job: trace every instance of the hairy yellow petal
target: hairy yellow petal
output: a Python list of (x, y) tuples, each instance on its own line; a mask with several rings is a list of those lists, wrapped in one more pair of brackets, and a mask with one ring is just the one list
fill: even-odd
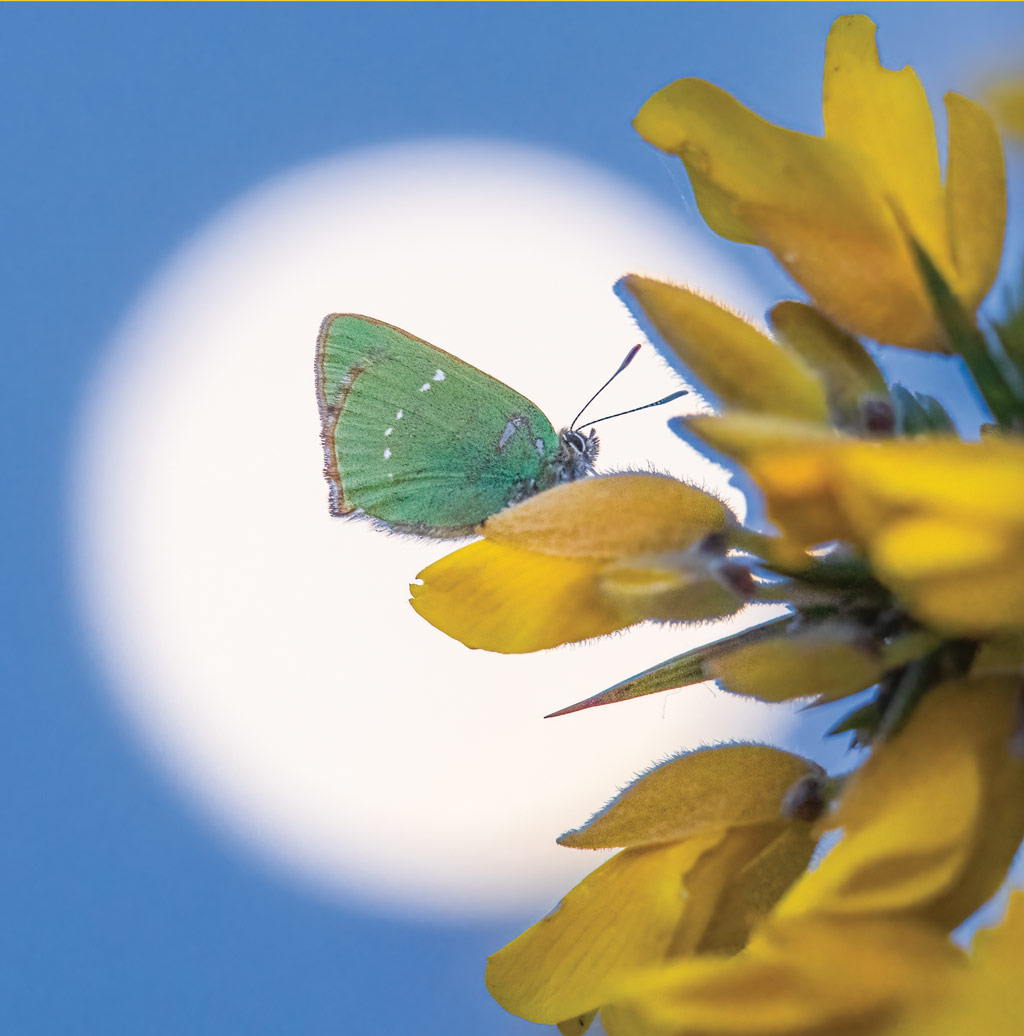
[(765, 493), (769, 517), (792, 539), (807, 546), (838, 538), (851, 538), (852, 531), (844, 513), (838, 506), (833, 492), (834, 468), (833, 453), (838, 445), (846, 441), (826, 427), (767, 415), (738, 413), (719, 416), (698, 416), (685, 419), (685, 426), (714, 448), (740, 461)]
[(864, 633), (858, 629), (834, 626), (815, 628), (739, 647), (735, 651), (718, 655), (709, 661), (707, 669), (726, 690), (768, 701), (779, 701), (814, 696), (832, 699), (855, 693), (877, 682), (883, 674), (885, 668), (881, 654), (866, 642)]
[(489, 541), (565, 558), (606, 559), (684, 549), (710, 533), (723, 530), (732, 518), (728, 509), (719, 499), (676, 479), (656, 474), (637, 473), (604, 476), (566, 483), (532, 497), (489, 518), (482, 528)]
[(727, 407), (817, 421), (827, 420), (827, 408), (823, 387), (811, 369), (790, 349), (774, 341), (740, 317), (712, 301), (684, 288), (631, 274), (621, 283), (637, 300), (661, 336), (683, 362)]
[(603, 563), (593, 559), (556, 557), (482, 540), (447, 555), (418, 574), (424, 585), (411, 585), (411, 606), (428, 622), (469, 647), (507, 653), (531, 652), (608, 633), (635, 622), (618, 614), (595, 589), (595, 579)]
[(636, 780), (584, 826), (559, 838), (559, 844), (580, 848), (596, 848), (643, 845), (690, 838), (709, 830), (778, 821), (786, 792), (802, 777), (822, 771), (812, 761), (766, 745), (736, 744), (695, 750), (655, 767)]
[(888, 390), (883, 375), (868, 352), (857, 339), (848, 334), (811, 306), (796, 301), (784, 301), (774, 306), (769, 315), (772, 326), (785, 343), (792, 347), (819, 376), (825, 385), (831, 406), (837, 415), (849, 424), (860, 423), (862, 401), (868, 398), (888, 399)]
[(800, 451), (804, 450), (810, 452), (816, 447), (852, 441), (839, 436), (834, 430), (814, 423), (765, 414), (736, 412), (724, 415), (702, 415), (685, 418), (685, 425), (711, 446), (749, 466), (761, 455), (778, 450)]

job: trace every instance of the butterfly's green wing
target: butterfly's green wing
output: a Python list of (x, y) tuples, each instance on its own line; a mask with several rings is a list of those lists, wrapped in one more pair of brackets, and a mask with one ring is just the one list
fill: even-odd
[(438, 538), (470, 535), (476, 525), (537, 488), (538, 478), (549, 469), (560, 441), (545, 415), (528, 399), (473, 366), (392, 325), (364, 316), (336, 313), (325, 318), (319, 335), (316, 365), (317, 390), (325, 455), (325, 473), (331, 485), (331, 513), (344, 516), (360, 510), (400, 530)]

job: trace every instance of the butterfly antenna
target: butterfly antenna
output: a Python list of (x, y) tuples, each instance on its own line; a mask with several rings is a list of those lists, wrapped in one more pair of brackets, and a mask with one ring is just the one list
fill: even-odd
[(589, 427), (603, 421), (622, 416), (642, 410), (662, 405), (688, 394), (688, 390), (683, 390), (679, 390), (657, 401), (653, 402), (625, 411), (603, 417), (594, 421), (585, 422)]
[(575, 429), (579, 419), (586, 410), (591, 404), (632, 361), (642, 346), (638, 344), (630, 349), (617, 369), (597, 391), (593, 395), (579, 412), (574, 419), (570, 426), (570, 430)]

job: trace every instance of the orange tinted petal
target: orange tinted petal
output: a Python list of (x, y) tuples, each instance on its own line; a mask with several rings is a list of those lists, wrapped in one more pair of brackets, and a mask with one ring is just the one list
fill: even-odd
[(489, 541), (565, 558), (605, 559), (683, 549), (712, 532), (722, 531), (732, 518), (728, 509), (719, 499), (676, 479), (661, 475), (636, 473), (594, 477), (554, 487), (492, 516), (482, 527)]

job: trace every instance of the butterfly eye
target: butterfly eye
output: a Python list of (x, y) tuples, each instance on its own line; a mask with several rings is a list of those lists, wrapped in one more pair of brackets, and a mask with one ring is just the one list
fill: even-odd
[(567, 431), (563, 433), (564, 441), (572, 447), (577, 453), (583, 453), (585, 449), (585, 445), (584, 438), (578, 433), (574, 431)]

